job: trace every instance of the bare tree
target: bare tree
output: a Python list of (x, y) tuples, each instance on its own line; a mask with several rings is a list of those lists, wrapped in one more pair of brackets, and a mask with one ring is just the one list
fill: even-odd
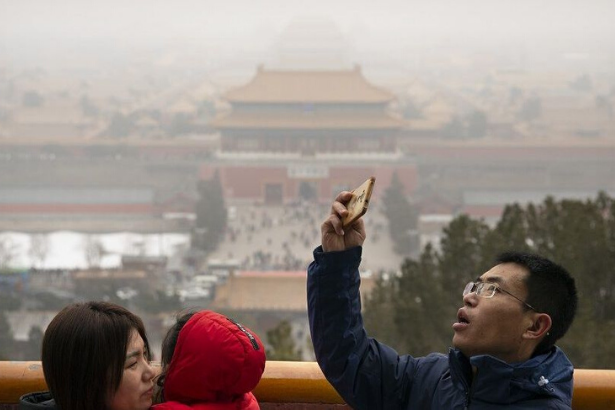
[(100, 267), (101, 260), (106, 252), (100, 238), (91, 235), (87, 235), (85, 239), (85, 254), (88, 267)]
[(17, 244), (13, 243), (11, 238), (6, 237), (4, 238), (0, 238), (0, 268), (4, 268), (9, 266), (17, 255)]
[(44, 234), (36, 234), (31, 237), (30, 245), (29, 254), (33, 262), (32, 264), (36, 267), (42, 267), (43, 265), (49, 250), (49, 245), (48, 236)]

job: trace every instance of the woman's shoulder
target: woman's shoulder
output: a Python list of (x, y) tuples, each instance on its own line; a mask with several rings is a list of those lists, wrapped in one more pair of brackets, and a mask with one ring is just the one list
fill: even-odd
[(29, 410), (44, 409), (48, 410), (59, 409), (56, 405), (50, 393), (51, 392), (32, 392), (34, 393), (29, 393), (21, 397), (19, 403), (19, 410)]

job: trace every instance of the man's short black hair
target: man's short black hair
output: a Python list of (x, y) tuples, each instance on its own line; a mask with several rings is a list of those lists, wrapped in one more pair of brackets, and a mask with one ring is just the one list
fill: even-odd
[(527, 269), (529, 273), (525, 282), (528, 290), (527, 303), (532, 306), (539, 312), (548, 314), (552, 321), (552, 326), (548, 333), (535, 350), (535, 354), (543, 352), (551, 348), (557, 340), (564, 336), (572, 323), (577, 309), (577, 291), (574, 279), (566, 269), (548, 259), (535, 254), (516, 252), (506, 252), (499, 255), (496, 259), (496, 263), (514, 263)]

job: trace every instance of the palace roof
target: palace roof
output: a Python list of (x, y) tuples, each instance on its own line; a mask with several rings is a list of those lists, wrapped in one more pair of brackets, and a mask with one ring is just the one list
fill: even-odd
[[(270, 271), (262, 272), (242, 272), (237, 275), (230, 276), (224, 284), (217, 286), (215, 300), (211, 303), (210, 308), (217, 310), (246, 311), (268, 311), (275, 310), (301, 312), (307, 311), (306, 276), (306, 271), (294, 272), (285, 271), (277, 273)], [(362, 278), (361, 289), (367, 294), (373, 288), (375, 281), (370, 277)]]
[(261, 67), (253, 79), (248, 84), (230, 91), (224, 97), (232, 103), (388, 103), (394, 99), (394, 95), (369, 83), (364, 77), (358, 67), (352, 70), (326, 71), (284, 71), (266, 70)]

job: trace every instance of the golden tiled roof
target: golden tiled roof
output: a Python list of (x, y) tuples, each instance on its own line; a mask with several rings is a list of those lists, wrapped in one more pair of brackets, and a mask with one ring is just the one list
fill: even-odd
[(261, 68), (256, 75), (248, 84), (230, 91), (224, 97), (232, 103), (387, 103), (394, 99), (393, 94), (369, 83), (363, 76), (360, 69), (333, 71), (285, 71), (265, 70)]
[[(227, 279), (226, 283), (217, 287), (215, 299), (210, 306), (211, 309), (241, 311), (251, 310), (268, 311), (273, 310), (303, 312), (307, 312), (306, 272), (302, 272), (258, 273), (232, 276)], [(373, 280), (369, 278), (363, 278), (361, 288), (364, 294), (373, 288)]]

